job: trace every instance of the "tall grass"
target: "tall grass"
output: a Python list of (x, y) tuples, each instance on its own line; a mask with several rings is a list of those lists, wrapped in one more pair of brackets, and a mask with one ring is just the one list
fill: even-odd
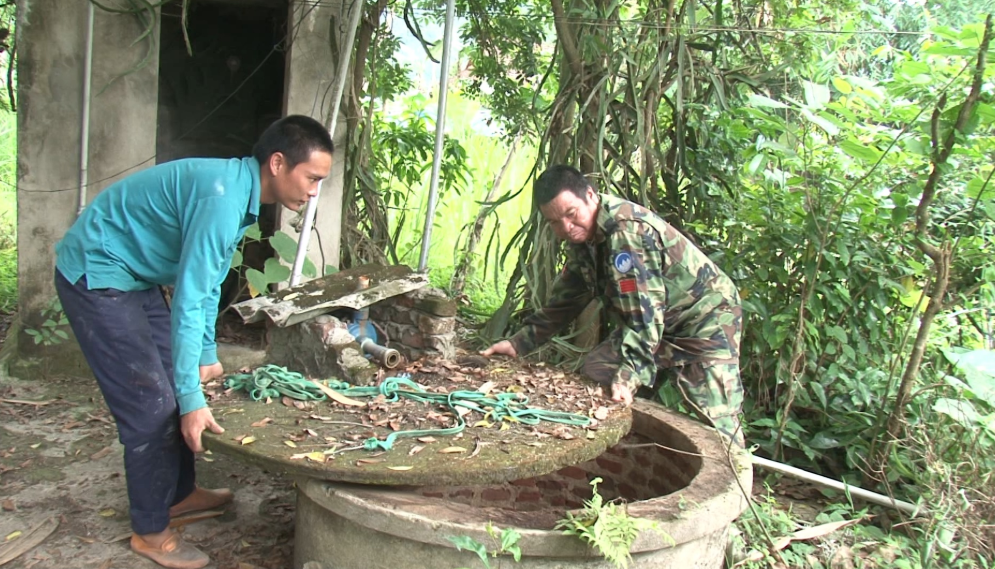
[[(473, 223), (507, 155), (512, 142), (510, 137), (491, 133), (483, 124), (481, 104), (452, 91), (448, 97), (446, 117), (446, 133), (459, 140), (467, 152), (467, 160), (472, 173), (468, 186), (458, 194), (454, 191), (441, 195), (435, 213), (428, 262), (432, 283), (438, 285), (447, 285), (466, 243), (469, 228)], [(482, 311), (495, 309), (501, 302), (509, 273), (517, 259), (513, 254), (502, 264), (498, 258), (510, 240), (530, 215), (532, 189), (528, 188), (515, 198), (501, 205), (487, 220), (472, 263), (473, 273), (467, 283), (465, 292), (476, 307)], [(408, 205), (415, 210), (408, 217), (400, 235), (398, 251), (402, 256), (401, 262), (414, 266), (418, 264), (428, 200), (429, 170), (416, 199)], [(535, 160), (535, 147), (520, 144), (495, 196), (518, 191), (529, 177)], [(434, 111), (436, 103), (434, 99), (427, 104)]]
[(16, 196), (16, 114), (0, 110), (0, 311), (9, 312), (15, 308), (17, 301)]

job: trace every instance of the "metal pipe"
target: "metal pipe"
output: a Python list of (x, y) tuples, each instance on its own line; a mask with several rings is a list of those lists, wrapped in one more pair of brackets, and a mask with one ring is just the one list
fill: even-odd
[(358, 340), (361, 348), (364, 352), (370, 355), (388, 369), (392, 369), (398, 366), (401, 362), (401, 355), (396, 349), (384, 347), (375, 343), (370, 339), (365, 337)]
[(439, 97), (436, 120), (435, 142), (427, 211), (423, 232), (423, 239), (418, 270), (423, 273), (426, 269), (436, 205), (444, 139), (444, 132), (448, 79), (454, 23), (455, 0), (447, 0), (444, 34), (444, 40), (440, 74)]
[[(361, 0), (353, 0), (352, 5), (352, 11), (344, 51), (340, 53), (339, 65), (337, 70), (336, 83), (332, 98), (333, 105), (327, 128), (333, 138), (336, 129), (350, 61), (357, 31), (364, 4)], [(304, 221), (290, 278), (289, 286), (293, 287), (300, 283), (305, 258), (322, 186), (323, 181), (319, 182), (317, 194), (308, 201), (304, 216)]]
[(94, 5), (91, 1), (87, 1), (87, 22), (85, 32), (85, 40), (83, 70), (83, 84), (81, 124), (80, 161), (78, 197), (78, 201), (76, 214), (77, 218), (81, 215), (87, 204), (88, 168), (90, 117), (90, 106), (92, 79), (93, 37), (95, 10)]
[(879, 505), (894, 508), (914, 517), (922, 513), (923, 509), (911, 503), (899, 500), (838, 481), (794, 467), (756, 456), (752, 456), (752, 461), (755, 465), (809, 482), (846, 492), (855, 497)]

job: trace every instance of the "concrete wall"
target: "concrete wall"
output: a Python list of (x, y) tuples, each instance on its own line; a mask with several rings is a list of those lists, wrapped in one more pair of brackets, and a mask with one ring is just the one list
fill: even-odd
[[(337, 66), (337, 54), (333, 54), (331, 44), (342, 46), (345, 40), (345, 29), (348, 25), (348, 13), (344, 11), (340, 1), (292, 0), (290, 20), (292, 41), (289, 46), (287, 60), (286, 114), (302, 114), (311, 116), (329, 125)], [(331, 175), (323, 183), (314, 226), (321, 236), (325, 264), (339, 267), (344, 175), (345, 120), (341, 113), (333, 140), (336, 149)], [(300, 237), (289, 225), (298, 215), (281, 207), (279, 213), (280, 229), (296, 238)], [(317, 241), (312, 234), (309, 244), (308, 256), (320, 270), (322, 257)]]
[[(54, 296), (53, 278), (54, 246), (74, 220), (77, 207), (80, 158), (84, 38), (88, 0), (29, 0), (18, 4), (18, 102), (18, 230), (20, 314), (29, 326)], [(143, 31), (136, 17), (115, 15), (95, 10), (90, 136), (89, 200), (111, 183), (136, 170), (154, 163), (158, 52), (154, 50), (144, 68), (110, 83), (112, 79), (135, 66), (145, 57), (148, 44), (130, 45)]]
[[(88, 0), (25, 0), (18, 3), (19, 82), (18, 87), (18, 279), (21, 317), (28, 327), (37, 326), (41, 312), (55, 296), (52, 281), (55, 245), (76, 218), (80, 160), (84, 41)], [(159, 55), (157, 35), (132, 45), (143, 29), (135, 16), (111, 14), (96, 8), (95, 15), (89, 154), (88, 202), (110, 184), (132, 172), (155, 164), (156, 146)], [(307, 114), (325, 122), (332, 106), (328, 98), (336, 69), (330, 44), (332, 34), (342, 35), (341, 6), (326, 0), (293, 0), (290, 6), (290, 28), (294, 40), (288, 47), (285, 112)], [(321, 235), (325, 264), (338, 266), (343, 174), (341, 151), (337, 155), (330, 179), (325, 182), (316, 226)], [(146, 58), (150, 40), (155, 45), (142, 69), (113, 80)], [(322, 262), (316, 240), (311, 239), (310, 256), (317, 266)], [(345, 148), (344, 122), (334, 138), (337, 148)], [(284, 209), (283, 224), (294, 216)], [(104, 4), (118, 5), (123, 0), (105, 0)]]

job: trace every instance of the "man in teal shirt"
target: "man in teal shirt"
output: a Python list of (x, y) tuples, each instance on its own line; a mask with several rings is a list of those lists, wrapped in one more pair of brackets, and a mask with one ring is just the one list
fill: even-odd
[[(222, 506), (232, 500), (231, 491), (199, 489), (195, 483), (193, 452), (202, 452), (201, 434), (206, 428), (218, 434), (224, 431), (215, 421), (201, 390), (201, 382), (222, 375), (214, 337), (221, 285), (245, 230), (257, 220), (260, 204), (278, 203), (296, 212), (317, 194), (319, 182), (330, 173), (333, 147), (329, 134), (319, 122), (305, 116), (288, 116), (268, 127), (253, 149), (253, 156), (240, 159), (188, 159), (162, 164), (132, 175), (100, 192), (57, 245), (55, 285), (65, 312), (116, 422), (124, 450), (132, 529), (132, 549), (168, 568), (195, 569), (209, 564), (209, 558), (170, 530), (170, 519), (186, 513)], [(171, 308), (167, 308), (157, 285), (175, 285)]]

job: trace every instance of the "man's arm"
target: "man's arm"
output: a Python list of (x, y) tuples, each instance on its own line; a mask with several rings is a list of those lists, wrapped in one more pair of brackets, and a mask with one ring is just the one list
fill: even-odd
[[(216, 284), (230, 262), (227, 256), (232, 240), (236, 237), (243, 214), (231, 203), (220, 195), (201, 199), (190, 207), (182, 221), (182, 247), (171, 314), (173, 362), (177, 401), (182, 415), (207, 406), (200, 385), (200, 366), (216, 363), (217, 359), (213, 343), (213, 318), (209, 324), (207, 318), (213, 314), (216, 319), (219, 290)], [(211, 347), (204, 346), (207, 326), (211, 327)], [(215, 361), (205, 363), (204, 356)]]
[(510, 342), (517, 355), (525, 355), (546, 342), (576, 318), (593, 298), (592, 284), (585, 281), (580, 273), (579, 264), (575, 261), (568, 259), (567, 263), (554, 282), (549, 299), (542, 309), (526, 318), (524, 327), (511, 338)]
[(624, 399), (626, 390), (630, 396), (640, 385), (652, 385), (656, 370), (655, 354), (660, 344), (665, 327), (664, 316), (668, 300), (665, 282), (662, 276), (664, 271), (662, 245), (656, 231), (647, 224), (632, 220), (620, 222), (617, 230), (613, 234), (610, 243), (613, 285), (616, 291), (622, 324), (620, 330), (618, 351), (621, 357), (620, 365), (613, 382), (613, 395), (617, 394)]

